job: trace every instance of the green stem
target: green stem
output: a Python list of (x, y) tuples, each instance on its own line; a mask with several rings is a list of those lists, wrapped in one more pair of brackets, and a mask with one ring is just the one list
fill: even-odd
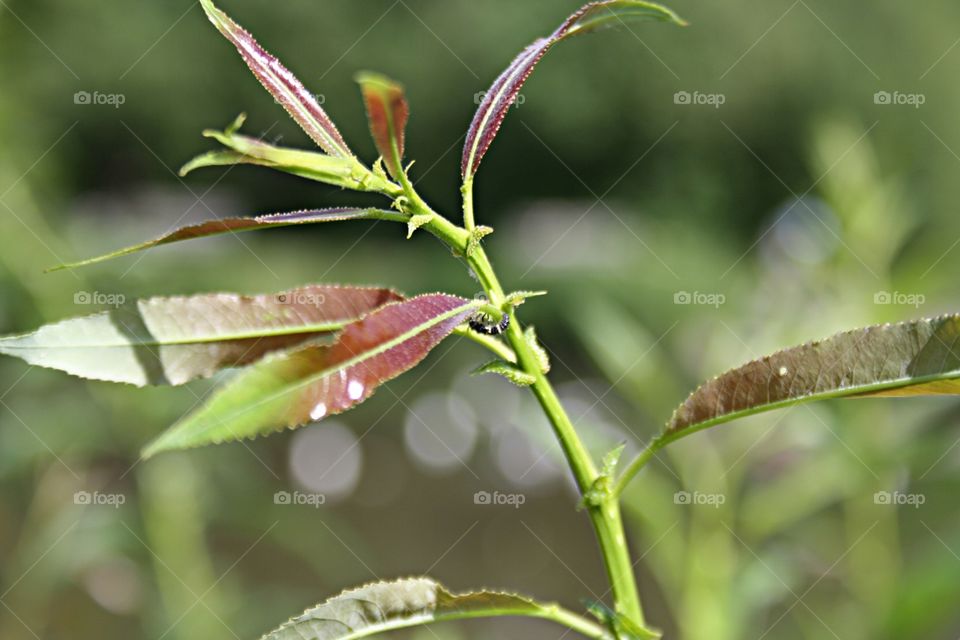
[[(528, 342), (513, 309), (506, 309), (511, 318), (505, 337), (515, 353), (518, 365), (535, 379), (531, 388), (553, 428), (582, 495), (587, 495), (600, 477), (592, 457), (580, 438), (573, 424), (540, 366), (539, 359)], [(639, 626), (644, 627), (644, 620), (632, 564), (625, 537), (619, 503), (613, 494), (604, 499), (587, 504), (608, 575), (617, 612)], [(472, 182), (468, 179), (463, 188), (465, 228), (458, 227), (438, 214), (426, 227), (466, 260), (482, 285), (490, 303), (495, 306), (504, 306), (506, 296), (483, 246), (476, 246), (471, 253), (467, 251), (474, 223)], [(415, 193), (407, 193), (418, 213), (434, 213)]]
[(475, 228), (474, 211), (473, 184), (473, 177), (466, 177), (462, 186), (464, 226), (466, 230), (471, 231)]
[(662, 440), (658, 438), (651, 441), (645, 449), (627, 466), (614, 486), (611, 494), (615, 497), (619, 497), (629, 483), (652, 459), (655, 455), (666, 443)]
[[(518, 366), (535, 379), (531, 389), (552, 426), (576, 481), (581, 496), (586, 496), (601, 478), (593, 459), (583, 443), (551, 384), (542, 370), (537, 356), (527, 339), (513, 309), (509, 307), (510, 321), (505, 336), (515, 355)], [(642, 629), (645, 625), (630, 554), (625, 536), (620, 507), (616, 494), (608, 491), (602, 498), (585, 501), (598, 541), (608, 576), (617, 612)], [(474, 227), (472, 181), (468, 178), (463, 187), (464, 227), (459, 227), (432, 210), (408, 183), (404, 185), (410, 214), (431, 214), (432, 220), (423, 226), (451, 248), (456, 255), (464, 258), (480, 282), (491, 306), (504, 308), (507, 296), (483, 247), (479, 245), (468, 251)]]
[[(518, 363), (525, 372), (534, 376), (535, 381), (531, 388), (552, 425), (575, 478), (581, 495), (587, 494), (600, 477), (592, 457), (583, 443), (551, 384), (541, 369), (538, 358), (524, 336), (522, 328), (511, 309), (511, 322), (505, 335), (517, 356)], [(613, 495), (595, 504), (587, 504), (592, 524), (596, 533), (614, 597), (616, 611), (638, 625), (644, 626), (644, 621), (631, 560), (625, 537), (619, 503)], [(504, 298), (504, 293), (484, 251), (480, 246), (468, 260), (482, 282), (489, 287), (487, 294), (495, 305)]]

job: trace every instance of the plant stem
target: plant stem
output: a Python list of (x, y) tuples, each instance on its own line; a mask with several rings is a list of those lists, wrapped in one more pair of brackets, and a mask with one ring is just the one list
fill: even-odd
[(618, 498), (635, 475), (650, 462), (655, 454), (666, 444), (658, 438), (651, 441), (645, 449), (627, 466), (614, 486), (612, 493), (614, 497)]
[[(538, 358), (524, 336), (522, 328), (511, 309), (511, 322), (505, 335), (517, 356), (518, 363), (525, 372), (534, 376), (535, 381), (531, 388), (554, 429), (582, 496), (592, 489), (599, 476), (592, 457), (584, 445), (549, 381), (541, 369)], [(638, 625), (643, 626), (644, 621), (631, 560), (625, 537), (619, 503), (613, 495), (597, 504), (586, 504), (596, 533), (614, 597), (616, 611)], [(484, 250), (480, 246), (468, 260), (482, 282), (489, 283), (488, 295), (491, 301), (504, 299), (504, 294)]]
[[(551, 423), (582, 496), (590, 492), (601, 477), (589, 452), (583, 443), (551, 384), (542, 370), (537, 356), (527, 339), (513, 309), (503, 309), (511, 317), (505, 336), (516, 356), (517, 364), (535, 379), (531, 389)], [(616, 612), (641, 628), (645, 628), (644, 620), (631, 559), (625, 536), (619, 502), (615, 493), (608, 491), (601, 500), (585, 501), (598, 541), (613, 595)], [(413, 214), (430, 214), (434, 217), (424, 228), (432, 233), (465, 259), (483, 287), (490, 304), (496, 307), (504, 307), (506, 296), (493, 267), (483, 247), (478, 245), (468, 252), (473, 224), (473, 205), (472, 180), (468, 179), (463, 186), (464, 216), (465, 228), (456, 225), (432, 210), (412, 188), (407, 188), (406, 192)]]

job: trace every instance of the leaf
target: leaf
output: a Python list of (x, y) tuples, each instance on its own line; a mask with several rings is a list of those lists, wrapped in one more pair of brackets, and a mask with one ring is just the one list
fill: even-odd
[(397, 180), (402, 180), (404, 173), (402, 162), (405, 144), (405, 131), (409, 115), (409, 107), (404, 95), (403, 87), (385, 76), (370, 72), (364, 72), (356, 75), (356, 81), (360, 84), (368, 115), (371, 132), (377, 148), (391, 176)]
[(479, 367), (473, 371), (473, 375), (478, 375), (487, 373), (491, 373), (499, 375), (518, 386), (525, 387), (533, 385), (536, 381), (536, 377), (524, 371), (517, 365), (499, 360), (494, 360)]
[(254, 217), (235, 217), (218, 219), (183, 227), (153, 240), (121, 249), (107, 254), (75, 262), (59, 265), (46, 270), (50, 272), (86, 266), (160, 246), (186, 240), (256, 230), (308, 224), (354, 220), (383, 220), (407, 223), (407, 217), (399, 213), (377, 209), (333, 208), (333, 209), (307, 210)]
[(544, 374), (550, 373), (551, 368), (550, 357), (546, 349), (540, 343), (537, 336), (535, 327), (531, 325), (526, 328), (524, 332), (524, 338), (536, 357), (541, 371)]
[(427, 578), (409, 578), (388, 582), (378, 582), (344, 592), (294, 618), (275, 630), (263, 636), (260, 640), (355, 640), (395, 630), (450, 620), (484, 617), (519, 616), (550, 619), (573, 628), (587, 636), (599, 640), (610, 637), (602, 627), (551, 604), (541, 604), (522, 596), (500, 592), (486, 591), (452, 594), (434, 580)]
[(345, 325), (386, 304), (404, 299), (390, 289), (312, 285), (274, 294), (244, 296), (233, 294), (208, 294), (185, 297), (159, 297), (146, 299), (102, 313), (66, 320), (45, 326), (30, 334), (0, 339), (0, 353), (17, 357), (33, 365), (57, 369), (84, 378), (137, 385), (182, 384), (196, 378), (209, 376), (221, 369), (255, 362), (270, 352), (295, 346), (339, 330)]
[(875, 326), (838, 334), (827, 339), (784, 350), (725, 373), (702, 385), (676, 410), (661, 438), (662, 445), (696, 431), (741, 417), (805, 402), (831, 398), (877, 396), (960, 395), (960, 314), (898, 324)]
[(314, 97), (290, 71), (276, 58), (263, 49), (252, 36), (215, 5), (212, 0), (201, 0), (201, 4), (209, 19), (225, 37), (232, 42), (250, 69), (261, 83), (315, 142), (330, 155), (344, 158), (353, 156), (336, 127)]
[(679, 25), (685, 24), (674, 12), (657, 4), (635, 0), (605, 0), (588, 4), (571, 16), (552, 35), (537, 40), (522, 51), (496, 80), (484, 96), (469, 129), (463, 154), (461, 167), (464, 180), (472, 180), (480, 163), (494, 140), (507, 114), (536, 65), (555, 44), (573, 36), (615, 26), (624, 25), (631, 20), (655, 20), (672, 22)]
[(412, 368), (457, 327), (475, 312), (481, 303), (443, 294), (432, 294), (389, 305), (346, 327), (333, 345), (313, 345), (269, 357), (238, 375), (219, 390), (199, 409), (172, 427), (146, 449), (145, 457), (166, 450), (188, 448), (263, 435), (287, 428), (294, 428), (349, 409), (370, 397), (379, 385)]
[(284, 171), (301, 177), (352, 190), (366, 192), (395, 193), (399, 188), (366, 168), (354, 157), (335, 157), (319, 153), (274, 146), (259, 139), (236, 133), (246, 117), (242, 115), (224, 131), (209, 129), (203, 132), (204, 136), (218, 141), (231, 150), (205, 153), (193, 159), (183, 166), (179, 173), (182, 178), (197, 168), (241, 164), (253, 164)]

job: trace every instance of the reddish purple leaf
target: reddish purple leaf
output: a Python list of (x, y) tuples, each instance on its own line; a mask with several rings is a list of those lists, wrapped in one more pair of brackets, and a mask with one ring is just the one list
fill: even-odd
[(461, 164), (462, 174), (465, 179), (472, 179), (479, 165), (495, 138), (510, 108), (515, 102), (522, 87), (545, 54), (557, 43), (572, 36), (625, 24), (627, 20), (659, 20), (684, 24), (682, 20), (668, 9), (652, 3), (635, 0), (604, 0), (588, 4), (572, 15), (549, 37), (539, 39), (522, 51), (496, 80), (484, 96), (469, 128)]
[(385, 220), (399, 222), (406, 222), (408, 218), (396, 212), (374, 209), (336, 208), (332, 209), (309, 210), (252, 217), (238, 217), (217, 219), (183, 227), (156, 239), (99, 256), (76, 262), (59, 265), (47, 271), (54, 271), (86, 266), (160, 246), (186, 240), (240, 232), (297, 225), (353, 220)]
[(237, 24), (224, 12), (215, 6), (212, 0), (200, 0), (209, 19), (225, 37), (233, 43), (248, 66), (260, 82), (317, 144), (331, 156), (352, 157), (352, 153), (334, 124), (311, 93), (302, 84), (282, 63), (259, 45), (252, 35)]
[(445, 294), (430, 294), (386, 306), (344, 329), (333, 345), (314, 345), (269, 357), (240, 374), (212, 396), (205, 405), (163, 434), (144, 452), (147, 456), (166, 450), (187, 448), (257, 436), (297, 426), (348, 410), (371, 396), (378, 386), (412, 368), (457, 327), (474, 314), (480, 303)]
[(382, 75), (367, 72), (359, 74), (356, 79), (360, 85), (367, 110), (371, 132), (378, 150), (391, 176), (400, 181), (404, 172), (402, 164), (405, 142), (405, 131), (409, 115), (409, 107), (404, 95), (403, 87)]
[(0, 353), (18, 357), (33, 365), (59, 369), (84, 378), (144, 386), (148, 384), (182, 384), (198, 377), (207, 377), (224, 368), (250, 364), (270, 352), (295, 346), (332, 334), (380, 307), (404, 298), (390, 289), (311, 285), (279, 293), (248, 296), (232, 294), (206, 294), (183, 297), (160, 297), (141, 300), (99, 314), (66, 320), (45, 326), (30, 334), (0, 339)]

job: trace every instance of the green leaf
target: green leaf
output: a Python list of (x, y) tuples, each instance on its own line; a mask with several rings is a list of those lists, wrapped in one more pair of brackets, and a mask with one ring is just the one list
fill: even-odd
[(452, 594), (439, 584), (428, 578), (409, 578), (388, 582), (378, 582), (344, 592), (294, 618), (275, 630), (263, 636), (260, 640), (355, 640), (395, 630), (450, 620), (487, 617), (520, 616), (553, 620), (596, 640), (613, 640), (606, 630), (592, 622), (562, 609), (554, 604), (541, 604), (522, 596), (508, 593), (485, 591)]
[(549, 293), (546, 291), (530, 291), (522, 290), (509, 293), (505, 298), (505, 304), (513, 307), (517, 307), (524, 304), (529, 298), (545, 296)]
[(418, 214), (411, 216), (407, 222), (408, 231), (407, 236), (408, 241), (413, 236), (415, 232), (425, 225), (433, 221), (435, 217), (435, 215), (431, 213), (427, 214)]
[(356, 80), (360, 85), (367, 111), (371, 132), (378, 150), (392, 177), (397, 180), (402, 180), (405, 174), (402, 162), (404, 154), (406, 125), (409, 117), (409, 107), (401, 85), (380, 74), (369, 72), (363, 72), (356, 75)]
[(461, 162), (462, 175), (466, 182), (472, 180), (482, 159), (492, 144), (509, 110), (513, 105), (523, 86), (543, 56), (557, 43), (580, 34), (593, 32), (604, 28), (623, 25), (632, 20), (651, 20), (666, 21), (681, 25), (686, 23), (669, 9), (653, 3), (636, 0), (600, 0), (586, 5), (572, 15), (550, 36), (539, 39), (522, 51), (486, 92), (469, 128)]
[(547, 374), (551, 369), (551, 364), (549, 355), (546, 349), (541, 345), (537, 336), (535, 327), (531, 325), (526, 328), (524, 332), (524, 338), (536, 357), (542, 373)]
[(481, 303), (443, 294), (432, 294), (385, 306), (355, 323), (346, 326), (332, 345), (313, 345), (268, 357), (242, 372), (213, 394), (203, 406), (172, 427), (147, 448), (144, 455), (150, 456), (162, 451), (188, 448), (258, 436), (288, 428), (294, 428), (349, 409), (370, 397), (379, 385), (412, 368), (457, 327), (474, 313)]
[(83, 378), (137, 385), (182, 384), (196, 378), (207, 377), (224, 368), (249, 364), (274, 351), (290, 348), (333, 333), (386, 304), (402, 300), (402, 296), (388, 289), (313, 285), (273, 294), (246, 296), (231, 294), (209, 294), (184, 297), (160, 297), (145, 299), (98, 314), (66, 320), (45, 326), (30, 334), (0, 339), (0, 353), (17, 357), (33, 365), (58, 369)]
[(224, 131), (209, 129), (203, 132), (204, 136), (218, 141), (230, 150), (202, 154), (185, 164), (178, 173), (183, 177), (197, 168), (238, 164), (252, 164), (280, 170), (301, 177), (351, 190), (365, 192), (396, 192), (398, 188), (365, 167), (353, 156), (337, 157), (319, 153), (275, 146), (236, 132), (243, 122), (243, 115)]
[(524, 387), (533, 385), (536, 381), (536, 377), (524, 371), (514, 364), (498, 360), (494, 360), (479, 367), (473, 371), (473, 375), (477, 375), (489, 373), (500, 375), (509, 381), (518, 386)]
[(336, 127), (315, 98), (289, 70), (275, 57), (262, 48), (253, 37), (210, 0), (201, 0), (201, 5), (210, 20), (224, 36), (234, 44), (243, 59), (260, 82), (315, 142), (329, 155), (344, 158), (353, 156)]
[(199, 238), (257, 230), (299, 225), (354, 220), (382, 220), (405, 223), (408, 219), (406, 215), (395, 212), (377, 209), (337, 208), (333, 209), (308, 210), (251, 217), (237, 217), (217, 219), (183, 227), (158, 238), (99, 256), (75, 262), (59, 265), (46, 270), (50, 272), (87, 266), (171, 243)]
[(720, 375), (699, 388), (677, 409), (660, 438), (662, 445), (693, 432), (749, 415), (810, 401), (833, 398), (878, 396), (960, 395), (960, 314), (891, 325), (874, 326), (839, 334), (827, 339), (784, 350)]

